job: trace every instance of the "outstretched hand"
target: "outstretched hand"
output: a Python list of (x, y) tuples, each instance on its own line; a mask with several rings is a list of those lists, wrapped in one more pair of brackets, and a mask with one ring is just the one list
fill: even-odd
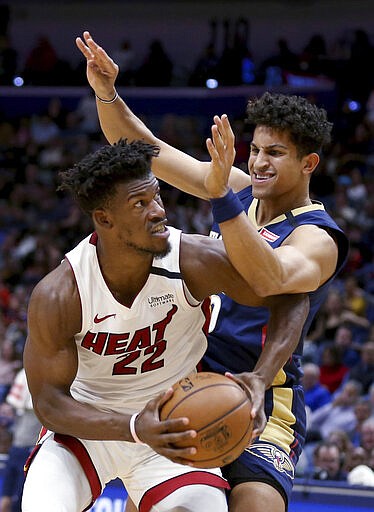
[(214, 123), (211, 128), (212, 137), (206, 140), (206, 145), (211, 158), (211, 162), (210, 169), (205, 178), (205, 186), (208, 196), (211, 198), (223, 197), (228, 192), (229, 188), (228, 182), (231, 169), (234, 162), (236, 152), (235, 149), (235, 138), (226, 113), (220, 117), (214, 115)]
[[(188, 458), (196, 453), (196, 448), (191, 444), (189, 447), (189, 442), (195, 438), (197, 434), (195, 430), (188, 429), (189, 418), (184, 417), (162, 421), (159, 418), (159, 412), (163, 404), (172, 396), (173, 392), (172, 387), (170, 389), (148, 402), (136, 418), (135, 429), (140, 440), (150, 446), (154, 451), (176, 463), (191, 465)], [(179, 443), (183, 443), (187, 447), (181, 448), (176, 447)]]
[(226, 375), (244, 388), (252, 403), (252, 416), (254, 423), (252, 435), (252, 439), (254, 439), (262, 433), (266, 425), (266, 418), (264, 410), (265, 384), (262, 378), (257, 375), (253, 372), (245, 372), (233, 375), (233, 374), (227, 372)]
[(86, 70), (88, 82), (93, 89), (96, 95), (103, 99), (108, 100), (112, 99), (115, 94), (115, 81), (118, 75), (119, 70), (118, 66), (105, 51), (104, 49), (95, 42), (88, 31), (83, 32), (83, 39), (79, 37), (76, 38), (76, 45), (85, 57), (87, 61), (87, 70)]

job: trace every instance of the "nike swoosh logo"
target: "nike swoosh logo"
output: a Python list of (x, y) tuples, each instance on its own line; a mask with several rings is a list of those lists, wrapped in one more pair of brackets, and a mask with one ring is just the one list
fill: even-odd
[(100, 318), (99, 318), (97, 314), (96, 315), (94, 319), (94, 323), (100, 323), (107, 319), (111, 317), (115, 317), (116, 315), (117, 314), (112, 314), (106, 315)]

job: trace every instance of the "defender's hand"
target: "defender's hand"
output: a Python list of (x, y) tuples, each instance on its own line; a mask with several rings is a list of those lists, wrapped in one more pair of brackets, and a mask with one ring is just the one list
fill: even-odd
[(263, 431), (266, 425), (266, 418), (264, 410), (264, 397), (266, 388), (263, 379), (253, 372), (242, 372), (244, 373), (234, 375), (227, 372), (225, 375), (232, 379), (244, 388), (252, 403), (252, 416), (254, 420), (254, 424), (252, 438), (253, 439), (259, 436)]
[(211, 129), (212, 134), (212, 138), (208, 138), (206, 141), (207, 148), (211, 158), (210, 170), (205, 179), (205, 187), (209, 198), (223, 197), (228, 192), (229, 188), (228, 181), (232, 166), (234, 162), (236, 152), (234, 146), (235, 142), (235, 138), (228, 119), (227, 115), (214, 116), (214, 124)]

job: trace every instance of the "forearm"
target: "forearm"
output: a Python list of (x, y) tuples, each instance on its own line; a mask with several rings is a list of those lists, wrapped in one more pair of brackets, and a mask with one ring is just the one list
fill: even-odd
[(259, 236), (256, 229), (243, 211), (241, 214), (230, 220), (220, 223), (220, 230), (224, 241), (225, 249), (232, 264), (259, 296), (266, 297), (283, 292), (283, 271), (279, 260), (268, 243)]
[(100, 124), (103, 132), (108, 142), (112, 144), (116, 142), (121, 138), (126, 138), (130, 141), (140, 139), (144, 140), (149, 143), (159, 146), (160, 150), (159, 156), (153, 160), (152, 166), (152, 170), (157, 177), (177, 188), (187, 193), (204, 199), (208, 199), (204, 185), (205, 167), (209, 164), (200, 161), (186, 154), (158, 139), (136, 115), (131, 110), (119, 96), (116, 101), (112, 103), (104, 103), (96, 100)]
[(87, 404), (79, 402), (70, 396), (62, 393), (53, 393), (53, 395), (37, 397), (34, 401), (34, 410), (40, 421), (45, 427), (52, 431), (61, 433), (84, 439), (99, 440), (112, 440), (133, 441), (129, 428), (130, 415), (125, 415), (112, 412), (103, 412)]
[(151, 144), (156, 144), (157, 140), (153, 133), (145, 125), (130, 109), (122, 99), (119, 97), (112, 103), (104, 103), (97, 99), (96, 102), (100, 125), (105, 136), (109, 143), (113, 144), (121, 138), (126, 138), (130, 140), (142, 139)]
[(270, 316), (267, 328), (267, 334), (265, 343), (263, 349), (253, 372), (263, 380), (267, 390), (272, 384), (277, 374), (291, 357), (299, 342), (303, 327), (309, 312), (309, 299), (307, 295), (291, 295), (275, 297), (270, 299)]

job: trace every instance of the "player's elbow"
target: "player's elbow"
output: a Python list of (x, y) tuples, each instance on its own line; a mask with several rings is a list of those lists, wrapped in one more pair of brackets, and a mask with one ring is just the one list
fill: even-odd
[(258, 283), (252, 284), (252, 288), (258, 297), (265, 298), (280, 294), (281, 285), (273, 281), (267, 281), (263, 281)]
[(49, 430), (54, 431), (59, 431), (59, 424), (58, 419), (60, 415), (60, 408), (58, 405), (58, 401), (44, 396), (40, 396), (38, 397), (33, 397), (33, 407), (35, 414), (39, 420), (42, 425)]

